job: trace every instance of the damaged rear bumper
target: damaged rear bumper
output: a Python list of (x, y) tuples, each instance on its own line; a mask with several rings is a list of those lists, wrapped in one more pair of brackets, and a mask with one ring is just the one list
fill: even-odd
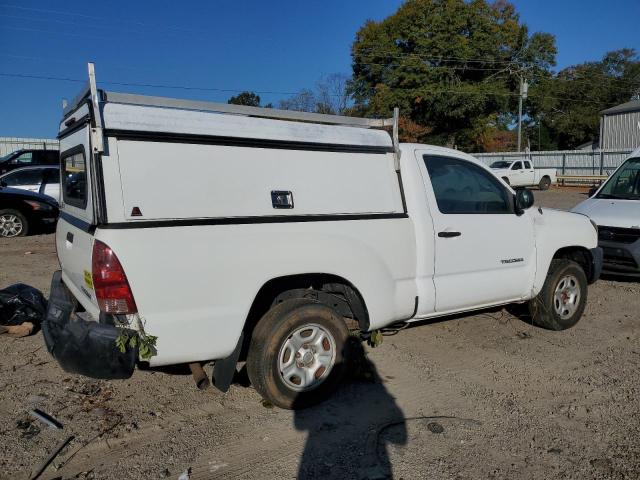
[(131, 376), (135, 367), (138, 356), (138, 349), (129, 347), (122, 354), (114, 342), (123, 330), (114, 326), (80, 319), (75, 313), (77, 302), (62, 281), (60, 271), (55, 271), (52, 280), (50, 297), (45, 318), (42, 324), (42, 330), (46, 345), (49, 351), (65, 371), (99, 379), (125, 379)]

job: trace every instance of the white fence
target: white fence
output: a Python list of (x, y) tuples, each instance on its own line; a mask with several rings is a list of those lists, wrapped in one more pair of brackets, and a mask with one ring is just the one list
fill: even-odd
[(473, 155), (488, 165), (496, 161), (523, 158), (531, 159), (535, 168), (556, 168), (558, 175), (608, 175), (624, 161), (632, 151), (628, 150), (569, 150), (565, 151), (552, 151), (489, 153), (479, 153)]
[(59, 150), (59, 144), (58, 140), (52, 139), (25, 138), (7, 137), (0, 137), (0, 157), (4, 156), (17, 150), (24, 149), (51, 150)]

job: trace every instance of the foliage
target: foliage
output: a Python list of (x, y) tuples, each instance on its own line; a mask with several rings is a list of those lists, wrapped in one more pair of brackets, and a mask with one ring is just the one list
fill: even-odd
[(316, 112), (316, 98), (314, 92), (309, 89), (303, 89), (298, 93), (290, 97), (279, 102), (279, 108), (285, 110), (293, 110), (307, 112)]
[(245, 91), (237, 95), (229, 98), (227, 103), (230, 104), (258, 107), (260, 106), (261, 99), (260, 96), (253, 92)]
[(317, 110), (319, 113), (342, 114), (347, 110), (350, 96), (347, 89), (349, 78), (346, 74), (335, 73), (323, 78), (316, 84), (316, 100)]
[(539, 119), (543, 131), (554, 140), (555, 146), (561, 149), (574, 148), (578, 145), (598, 138), (599, 130), (600, 112), (605, 109), (628, 101), (634, 96), (640, 94), (640, 59), (634, 49), (622, 49), (607, 53), (599, 62), (588, 62), (563, 69), (554, 77), (544, 79), (532, 87), (529, 111), (530, 117)]
[(505, 1), (490, 3), (484, 0), (408, 0), (391, 16), (379, 22), (369, 21), (358, 31), (352, 49), (353, 78), (349, 86), (357, 108), (372, 116), (389, 116), (395, 105), (415, 123), (429, 129), (425, 141), (475, 150), (479, 147), (478, 132), (489, 126), (496, 116), (508, 114), (516, 110), (518, 78), (524, 67), (539, 76), (549, 75), (549, 70), (555, 63), (556, 50), (554, 36), (542, 32), (529, 35), (527, 27), (521, 23), (513, 5)]
[(350, 96), (347, 89), (349, 79), (345, 74), (335, 73), (322, 78), (317, 82), (315, 90), (308, 89), (304, 89), (292, 96), (279, 102), (279, 108), (287, 110), (293, 110), (329, 114), (343, 114), (348, 113), (348, 108)]
[(399, 141), (407, 143), (420, 143), (425, 136), (430, 132), (429, 128), (420, 125), (406, 117), (400, 117), (399, 122)]
[(121, 353), (125, 353), (128, 348), (134, 348), (138, 347), (139, 351), (139, 355), (142, 360), (149, 360), (152, 356), (157, 355), (156, 344), (157, 340), (157, 336), (149, 335), (144, 331), (143, 323), (137, 315), (135, 320), (138, 330), (136, 331), (122, 328), (114, 343)]

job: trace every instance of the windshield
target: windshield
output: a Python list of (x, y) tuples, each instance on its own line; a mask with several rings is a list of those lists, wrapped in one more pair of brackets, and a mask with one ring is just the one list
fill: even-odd
[(508, 161), (498, 161), (491, 164), (490, 168), (500, 169), (509, 168), (512, 162)]
[(640, 157), (627, 160), (607, 181), (597, 196), (597, 198), (609, 199), (640, 200)]

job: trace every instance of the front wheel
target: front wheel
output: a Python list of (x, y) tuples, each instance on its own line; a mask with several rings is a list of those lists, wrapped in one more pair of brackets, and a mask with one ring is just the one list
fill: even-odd
[(280, 408), (295, 409), (304, 408), (320, 402), (329, 396), (336, 388), (344, 376), (349, 332), (343, 319), (330, 307), (310, 299), (292, 299), (277, 305), (267, 312), (257, 324), (253, 332), (247, 359), (247, 372), (252, 385), (263, 397)]
[(0, 210), (0, 237), (17, 237), (26, 235), (28, 231), (28, 224), (26, 219), (22, 213), (16, 210), (10, 209)]
[(545, 282), (538, 296), (529, 302), (529, 308), (534, 324), (540, 327), (558, 331), (570, 328), (578, 322), (584, 311), (587, 299), (587, 280), (584, 270), (575, 262), (564, 259), (554, 259), (551, 263)]

